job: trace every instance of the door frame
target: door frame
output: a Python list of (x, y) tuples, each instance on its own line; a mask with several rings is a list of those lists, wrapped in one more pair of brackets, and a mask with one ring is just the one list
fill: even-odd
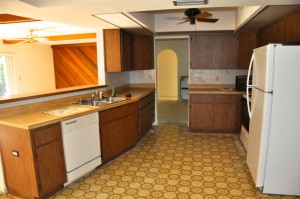
[[(154, 39), (154, 65), (155, 75), (154, 73), (155, 81), (155, 88), (156, 92), (155, 99), (155, 120), (154, 125), (158, 125), (158, 111), (157, 106), (158, 102), (157, 81), (157, 68), (156, 45), (156, 41), (158, 40), (162, 40), (162, 39), (166, 40), (179, 39), (187, 39), (188, 45), (188, 63), (190, 63), (190, 40), (190, 36), (188, 35), (180, 35), (176, 36), (155, 36)], [(190, 74), (190, 64), (189, 65), (188, 70), (188, 74)], [(188, 82), (190, 85), (190, 78), (188, 78)], [(188, 111), (188, 122), (189, 120), (189, 109)], [(188, 101), (188, 105), (189, 107), (189, 103)]]

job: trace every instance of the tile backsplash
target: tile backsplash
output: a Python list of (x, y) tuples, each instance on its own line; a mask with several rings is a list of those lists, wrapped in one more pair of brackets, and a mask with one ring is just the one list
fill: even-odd
[(217, 69), (213, 70), (213, 69), (206, 70), (202, 69), (200, 70), (190, 69), (190, 84), (235, 84), (235, 77), (239, 75), (247, 75), (247, 72), (249, 71), (242, 69)]
[(113, 86), (117, 86), (116, 87), (128, 84), (130, 83), (129, 74), (129, 72), (121, 72), (119, 73), (106, 73), (106, 83), (109, 89)]
[(152, 70), (144, 70), (130, 71), (129, 74), (130, 83), (155, 83), (155, 71), (154, 69)]

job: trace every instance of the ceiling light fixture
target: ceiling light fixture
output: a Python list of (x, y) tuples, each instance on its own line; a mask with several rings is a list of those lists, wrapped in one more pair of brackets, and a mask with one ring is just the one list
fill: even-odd
[(173, 1), (174, 6), (178, 6), (189, 5), (203, 5), (208, 3), (208, 0), (175, 0), (177, 1)]

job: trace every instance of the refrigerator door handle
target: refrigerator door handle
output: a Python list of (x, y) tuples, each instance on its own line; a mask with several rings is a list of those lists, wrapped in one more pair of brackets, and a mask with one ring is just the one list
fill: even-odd
[(252, 116), (252, 113), (250, 109), (250, 104), (249, 93), (249, 89), (253, 87), (253, 85), (249, 85), (249, 80), (251, 72), (251, 70), (253, 66), (254, 58), (255, 58), (254, 53), (253, 53), (251, 57), (251, 59), (248, 71), (247, 80), (246, 92), (247, 102), (247, 107), (250, 120)]

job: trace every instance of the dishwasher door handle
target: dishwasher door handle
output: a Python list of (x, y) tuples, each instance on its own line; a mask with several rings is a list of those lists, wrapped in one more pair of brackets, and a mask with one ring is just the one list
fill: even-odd
[(72, 122), (65, 123), (65, 125), (69, 125), (77, 122), (76, 120), (74, 121), (70, 121)]

